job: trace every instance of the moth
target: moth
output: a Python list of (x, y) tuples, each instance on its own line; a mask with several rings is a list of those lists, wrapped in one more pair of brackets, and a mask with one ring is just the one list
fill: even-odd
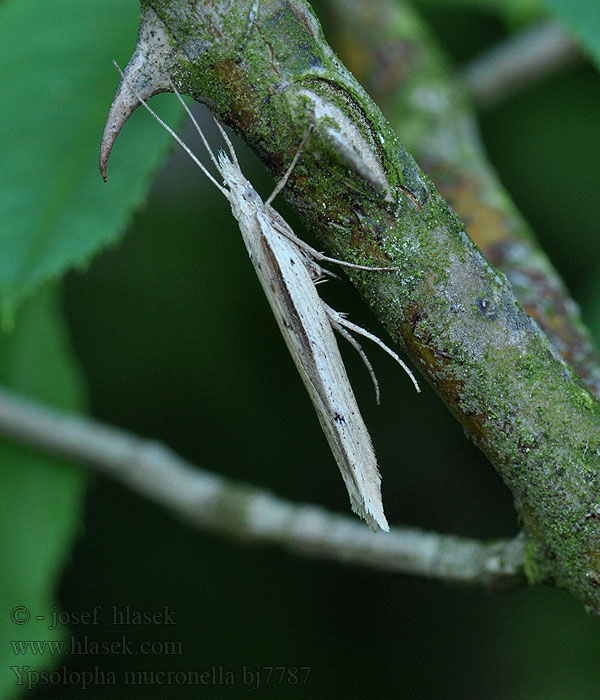
[(374, 271), (391, 271), (397, 268), (377, 268), (358, 265), (330, 258), (314, 249), (297, 237), (284, 219), (270, 204), (285, 185), (305, 146), (310, 133), (309, 128), (287, 171), (267, 200), (263, 201), (241, 170), (231, 141), (219, 121), (215, 121), (228, 149), (228, 154), (221, 150), (216, 157), (202, 130), (172, 82), (171, 87), (191, 119), (214, 166), (222, 179), (221, 185), (178, 135), (151, 109), (143, 98), (131, 88), (140, 102), (180, 145), (229, 202), (254, 268), (281, 332), (311, 399), (348, 491), (352, 509), (374, 529), (389, 530), (382, 503), (380, 474), (370, 436), (359, 410), (335, 337), (334, 329), (356, 348), (371, 374), (378, 401), (379, 387), (370, 363), (359, 344), (350, 332), (364, 336), (376, 343), (395, 359), (410, 377), (417, 391), (419, 386), (411, 372), (399, 356), (378, 338), (350, 321), (323, 301), (317, 293), (316, 285), (330, 272), (321, 267), (320, 262), (329, 262), (352, 268)]

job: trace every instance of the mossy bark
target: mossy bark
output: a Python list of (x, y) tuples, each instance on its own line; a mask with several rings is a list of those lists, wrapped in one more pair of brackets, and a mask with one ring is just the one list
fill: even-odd
[(450, 73), (447, 64), (423, 22), (409, 5), (401, 0), (374, 0), (364, 3), (353, 0), (328, 0), (325, 4), (333, 31), (333, 39), (347, 65), (390, 120), (398, 135), (466, 226), (467, 233), (491, 263), (506, 274), (520, 303), (549, 336), (560, 353), (596, 396), (600, 396), (600, 362), (589, 333), (583, 324), (578, 306), (571, 297), (562, 279), (538, 244), (529, 226), (514, 204), (486, 158), (473, 112), (460, 81)]
[[(514, 494), (515, 504), (528, 541), (526, 569), (532, 582), (548, 581), (568, 589), (581, 598), (591, 611), (600, 612), (600, 407), (535, 322), (523, 311), (504, 275), (493, 269), (468, 237), (462, 224), (397, 138), (379, 110), (330, 49), (309, 6), (302, 0), (142, 0), (142, 37), (161, 33), (169, 39), (159, 53), (146, 43), (142, 59), (151, 69), (144, 79), (150, 81), (145, 95), (166, 89), (159, 80), (152, 86), (152, 71), (170, 73), (180, 90), (209, 105), (219, 119), (236, 129), (255, 150), (275, 177), (281, 176), (311, 123), (315, 126), (286, 191), (307, 226), (318, 234), (330, 254), (350, 261), (374, 265), (398, 265), (398, 273), (353, 272), (351, 280), (396, 341), (404, 347), (474, 441), (485, 452)], [(369, 180), (331, 133), (346, 133), (350, 127), (357, 131), (385, 175), (387, 186), (378, 186), (376, 176)]]

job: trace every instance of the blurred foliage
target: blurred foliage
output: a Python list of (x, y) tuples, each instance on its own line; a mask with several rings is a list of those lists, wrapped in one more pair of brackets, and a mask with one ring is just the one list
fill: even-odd
[(589, 54), (596, 66), (600, 68), (600, 3), (596, 0), (544, 0), (545, 4), (555, 15), (573, 34)]
[[(181, 641), (181, 655), (74, 654), (59, 661), (72, 673), (99, 670), (106, 675), (85, 691), (88, 699), (112, 696), (107, 674), (129, 671), (233, 671), (237, 685), (169, 685), (169, 697), (247, 697), (253, 691), (243, 685), (243, 666), (311, 666), (307, 685), (260, 685), (257, 697), (389, 697), (391, 693), (412, 698), (551, 698), (596, 699), (599, 682), (600, 629), (575, 600), (555, 590), (532, 589), (494, 595), (293, 556), (268, 547), (253, 548), (185, 527), (165, 512), (111, 482), (98, 477), (90, 490), (80, 534), (61, 584), (60, 605), (66, 612), (101, 610), (97, 624), (74, 624), (59, 631), (77, 640)], [(64, 305), (72, 343), (86, 377), (92, 414), (163, 442), (201, 466), (264, 486), (294, 500), (313, 501), (347, 514), (348, 498), (307, 396), (280, 337), (225, 202), (181, 153), (173, 153), (155, 180), (146, 208), (136, 214), (122, 243), (98, 255), (86, 271), (68, 275)], [(64, 160), (60, 188), (77, 192), (79, 213), (62, 213), (54, 233), (65, 243), (68, 220), (79, 226), (78, 255), (43, 268), (36, 257), (19, 282), (22, 291), (116, 238), (127, 207), (140, 200), (144, 182), (165, 136), (146, 113), (136, 114), (117, 141), (106, 187), (96, 174), (97, 143), (117, 79), (109, 58), (126, 60), (135, 42), (137, 9), (131, 0), (54, 4), (36, 13), (46, 30), (27, 40), (88, 47), (90, 58), (79, 61), (91, 77), (74, 80), (69, 53), (20, 68), (22, 109), (4, 101), (0, 109), (18, 122), (20, 139), (9, 148), (10, 157), (38, 164), (19, 180), (28, 198), (8, 202), (32, 218), (19, 223), (19, 239), (34, 232), (45, 202), (57, 201), (49, 173)], [(599, 76), (588, 64), (566, 70), (485, 115), (481, 127), (487, 148), (504, 181), (600, 333), (600, 245), (597, 238), (600, 136)], [(384, 478), (384, 499), (389, 520), (480, 537), (506, 536), (518, 531), (510, 496), (486, 460), (466, 439), (430, 390), (418, 397), (390, 359), (375, 349), (368, 350), (382, 386), (382, 407), (375, 406), (368, 375), (351, 349), (342, 348), (361, 408), (372, 434)], [(14, 468), (34, 490), (1, 479), (11, 506), (3, 506), (3, 556), (20, 552), (28, 573), (11, 564), (24, 594), (37, 579), (43, 553), (52, 572), (68, 555), (53, 527), (68, 541), (76, 511), (76, 484), (67, 484), (59, 494), (5, 451), (1, 467), (12, 481)], [(507, 35), (506, 13), (489, 11), (510, 2), (420, 0), (419, 5), (454, 61), (462, 61)], [(69, 382), (51, 361), (50, 334), (60, 328), (51, 308), (31, 320), (28, 346), (12, 354), (26, 379), (37, 376), (61, 394)], [(330, 303), (373, 331), (380, 330), (347, 285), (332, 281), (319, 289)], [(112, 607), (160, 611), (167, 604), (177, 624), (124, 627), (112, 623)], [(244, 170), (263, 195), (273, 188), (255, 158), (237, 142)], [(165, 697), (165, 687), (151, 683), (117, 688), (129, 698)], [(36, 698), (81, 697), (77, 683), (38, 687)], [(10, 270), (18, 245), (2, 228), (0, 270)], [(65, 101), (43, 92), (47, 71), (55, 84), (90, 85), (89, 90), (71, 87)], [(23, 11), (36, 3), (13, 0), (0, 6), (0, 18)], [(174, 101), (163, 95), (152, 102), (168, 120), (175, 112)], [(38, 472), (63, 478), (47, 460), (36, 459)], [(44, 611), (51, 603), (52, 575), (38, 605)], [(30, 638), (52, 638), (34, 627), (23, 626)], [(327, 30), (326, 5), (314, 5)], [(14, 183), (3, 182), (0, 189), (10, 199)], [(82, 224), (81, 210), (89, 207), (90, 223)], [(294, 225), (294, 216), (278, 201), (278, 207)], [(138, 177), (136, 192), (122, 191)], [(14, 333), (26, 333), (18, 316)], [(2, 600), (7, 617), (13, 598)], [(196, 143), (189, 127), (184, 140)], [(105, 7), (111, 19), (98, 20)]]
[[(53, 626), (53, 612), (57, 610), (55, 595), (58, 580), (80, 527), (85, 476), (81, 469), (27, 450), (21, 449), (0, 440), (0, 551), (2, 555), (2, 574), (0, 578), (0, 636), (1, 640), (0, 697), (13, 698), (21, 670), (36, 672), (53, 667), (58, 659), (31, 653), (17, 654), (8, 642), (35, 639), (59, 640), (66, 637), (66, 628)], [(56, 293), (45, 288), (21, 307), (14, 331), (0, 333), (0, 384), (63, 409), (76, 410), (82, 407), (81, 379), (71, 356)], [(20, 667), (19, 673), (11, 670), (11, 666)]]
[[(0, 308), (5, 324), (10, 323), (16, 304), (46, 280), (61, 274), (74, 265), (85, 265), (94, 253), (120, 236), (133, 208), (139, 205), (147, 193), (150, 174), (162, 159), (168, 135), (143, 123), (128, 130), (129, 136), (115, 154), (108, 184), (103, 187), (98, 174), (98, 145), (105, 118), (106, 106), (119, 79), (110, 62), (117, 56), (124, 65), (135, 45), (138, 14), (136, 3), (123, 0), (71, 2), (67, 0), (14, 0), (0, 6), (0, 66), (4, 76), (0, 146), (3, 167), (0, 182)], [(177, 115), (179, 106), (169, 100), (164, 106), (165, 117)], [(128, 174), (121, 166), (123, 159), (136, 162), (138, 168)]]
[[(471, 19), (477, 16), (481, 18), (494, 16), (500, 19), (513, 28), (518, 28), (538, 18), (544, 14), (543, 0), (414, 0), (413, 4), (418, 10), (423, 11), (426, 15), (431, 14), (435, 22), (441, 16), (447, 15), (449, 19), (453, 18), (464, 23), (466, 14)], [(474, 37), (469, 37), (465, 44), (469, 45)]]

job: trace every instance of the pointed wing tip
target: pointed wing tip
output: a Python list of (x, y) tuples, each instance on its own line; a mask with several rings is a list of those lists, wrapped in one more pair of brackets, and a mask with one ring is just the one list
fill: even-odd
[(390, 532), (390, 527), (384, 515), (382, 514), (376, 518), (373, 515), (369, 514), (365, 516), (362, 516), (369, 526), (371, 530), (375, 533), (380, 530), (384, 532)]
[(371, 527), (375, 533), (379, 529), (384, 532), (389, 532), (390, 527), (385, 516), (382, 511), (380, 515), (375, 519), (375, 526), (371, 525)]
[(389, 532), (390, 528), (384, 513), (382, 503), (378, 503), (379, 507), (375, 509), (371, 507), (365, 502), (359, 503), (351, 500), (351, 505), (353, 512), (366, 522), (370, 529), (374, 532), (381, 530), (384, 532)]

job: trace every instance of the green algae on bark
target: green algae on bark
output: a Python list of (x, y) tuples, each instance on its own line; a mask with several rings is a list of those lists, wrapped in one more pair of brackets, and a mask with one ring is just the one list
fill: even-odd
[(468, 234), (491, 263), (506, 274), (520, 303), (550, 337), (561, 354), (596, 396), (600, 396), (600, 361), (588, 331), (582, 321), (580, 312), (560, 276), (536, 241), (529, 226), (515, 206), (486, 158), (474, 116), (462, 87), (457, 79), (451, 76), (445, 61), (424, 24), (410, 6), (402, 0), (374, 0), (368, 3), (358, 3), (353, 0), (329, 0), (326, 7), (333, 20), (334, 38), (349, 66), (390, 120), (403, 141), (465, 224)]

